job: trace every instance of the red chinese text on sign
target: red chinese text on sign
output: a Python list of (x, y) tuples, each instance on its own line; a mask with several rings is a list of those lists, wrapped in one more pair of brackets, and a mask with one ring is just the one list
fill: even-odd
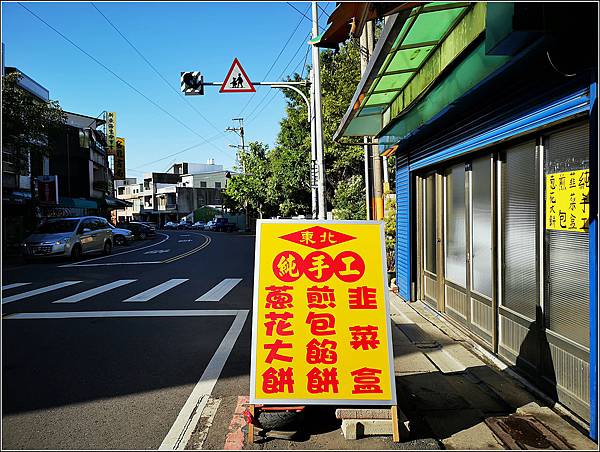
[(350, 241), (355, 239), (355, 237), (336, 231), (331, 230), (320, 226), (316, 226), (282, 236), (280, 238), (291, 242), (309, 247), (313, 249), (320, 249)]

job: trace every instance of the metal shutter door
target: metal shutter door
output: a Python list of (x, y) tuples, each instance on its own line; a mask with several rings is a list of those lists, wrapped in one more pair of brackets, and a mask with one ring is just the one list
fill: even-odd
[[(589, 348), (589, 233), (579, 232), (546, 230), (546, 270), (547, 290), (544, 305), (546, 327), (550, 330)], [(580, 126), (549, 135), (545, 142), (545, 173), (548, 174), (589, 168), (589, 132), (588, 123)]]
[(503, 271), (502, 304), (508, 308), (526, 317), (532, 321), (536, 319), (537, 290), (536, 237), (537, 186), (536, 169), (535, 142), (531, 141), (513, 147), (505, 152), (505, 163), (502, 179), (503, 213), (502, 217), (503, 235)]

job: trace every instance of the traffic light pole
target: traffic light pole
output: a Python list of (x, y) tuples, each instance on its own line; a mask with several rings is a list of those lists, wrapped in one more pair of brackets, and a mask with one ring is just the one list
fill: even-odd
[[(322, 186), (324, 191), (324, 173), (322, 185), (319, 185), (320, 176), (320, 172), (317, 172), (316, 180), (313, 180), (314, 163), (317, 162), (317, 149), (316, 118), (314, 104), (315, 104), (314, 85), (311, 81), (279, 81), (277, 82), (253, 82), (253, 85), (262, 86), (268, 86), (272, 88), (285, 89), (290, 89), (299, 94), (306, 104), (308, 113), (307, 116), (311, 126), (311, 156), (310, 169), (311, 173), (312, 211), (312, 218), (317, 219), (320, 204), (319, 187)], [(308, 99), (304, 92), (299, 89), (298, 86), (309, 86), (311, 90), (310, 93), (311, 100)], [(224, 82), (209, 82), (203, 81), (203, 86), (222, 86)], [(323, 207), (323, 214), (322, 218), (326, 219), (326, 213)], [(322, 131), (321, 133), (321, 150), (322, 148)], [(242, 140), (242, 151), (244, 151), (244, 145)], [(323, 205), (325, 195), (323, 190)], [(324, 168), (322, 164), (318, 168)], [(241, 127), (243, 135), (243, 128)]]

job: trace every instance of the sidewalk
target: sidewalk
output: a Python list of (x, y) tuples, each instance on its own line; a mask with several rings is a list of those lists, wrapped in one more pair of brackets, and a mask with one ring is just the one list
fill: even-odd
[[(489, 418), (514, 414), (533, 417), (569, 447), (575, 449), (597, 449), (597, 445), (571, 420), (550, 408), (516, 379), (514, 374), (436, 312), (421, 302), (406, 303), (391, 293), (392, 319), (395, 326), (393, 339), (397, 390), (400, 406), (413, 425), (425, 424), (445, 447), (451, 449), (503, 449), (510, 448), (491, 429), (483, 420)], [(522, 436), (516, 439), (532, 448), (547, 448), (544, 437), (535, 434)], [(512, 431), (512, 436), (519, 436), (518, 432)]]
[[(512, 441), (516, 440), (526, 449), (553, 449), (551, 441), (562, 445), (555, 449), (597, 449), (597, 445), (589, 439), (584, 431), (565, 415), (548, 407), (540, 398), (535, 396), (510, 370), (437, 313), (421, 302), (406, 303), (390, 292), (394, 358), (398, 405), (410, 422), (410, 439), (394, 444), (390, 436), (368, 437), (356, 440), (345, 440), (341, 430), (341, 421), (335, 418), (335, 407), (321, 406), (308, 407), (298, 440), (294, 441), (279, 439), (257, 439), (254, 445), (248, 444), (245, 437), (246, 428), (239, 399), (246, 398), (233, 395), (224, 398), (213, 422), (200, 422), (187, 449), (202, 448), (199, 432), (204, 430), (208, 437), (203, 448), (217, 448), (235, 449), (270, 450), (302, 449), (306, 450), (391, 449), (399, 450), (450, 449), (518, 449)], [(512, 429), (508, 429), (509, 434), (494, 433), (485, 421), (514, 414), (522, 416), (533, 416), (547, 436), (540, 435), (522, 418), (510, 418)], [(224, 443), (223, 428), (228, 438), (238, 438), (237, 447)]]

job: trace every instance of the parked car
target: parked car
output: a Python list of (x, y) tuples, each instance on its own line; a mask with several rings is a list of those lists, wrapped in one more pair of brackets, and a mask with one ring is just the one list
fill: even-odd
[(29, 236), (22, 243), (22, 249), (25, 259), (48, 256), (68, 256), (74, 259), (78, 259), (85, 254), (99, 252), (107, 255), (111, 254), (114, 240), (112, 227), (105, 218), (92, 216), (64, 218), (49, 219), (41, 225)]
[(166, 222), (164, 226), (164, 229), (177, 229), (178, 224), (173, 222), (169, 222), (171, 221), (167, 222)]
[(214, 220), (209, 220), (211, 221), (207, 222), (204, 228), (204, 230), (209, 231), (213, 231), (214, 229), (215, 224)]
[(130, 230), (133, 234), (136, 239), (144, 240), (149, 237), (155, 236), (157, 232), (150, 227), (144, 224), (136, 222), (131, 222), (127, 223), (119, 223), (117, 226), (121, 228)]
[(212, 230), (219, 232), (232, 232), (236, 230), (237, 230), (237, 225), (233, 223), (230, 223), (227, 218), (215, 218), (215, 222)]
[(206, 223), (202, 221), (198, 221), (194, 223), (193, 222), (192, 229), (200, 230), (204, 230)]
[(186, 221), (182, 221), (178, 224), (177, 228), (182, 230), (191, 229), (192, 223)]
[(127, 245), (131, 243), (135, 238), (133, 233), (131, 230), (123, 228), (119, 228), (109, 223), (113, 233), (114, 243), (116, 245)]
[(132, 224), (137, 224), (145, 226), (149, 228), (148, 234), (146, 234), (150, 237), (152, 237), (156, 235), (156, 228), (154, 224), (155, 223), (138, 221), (133, 221), (129, 223)]

